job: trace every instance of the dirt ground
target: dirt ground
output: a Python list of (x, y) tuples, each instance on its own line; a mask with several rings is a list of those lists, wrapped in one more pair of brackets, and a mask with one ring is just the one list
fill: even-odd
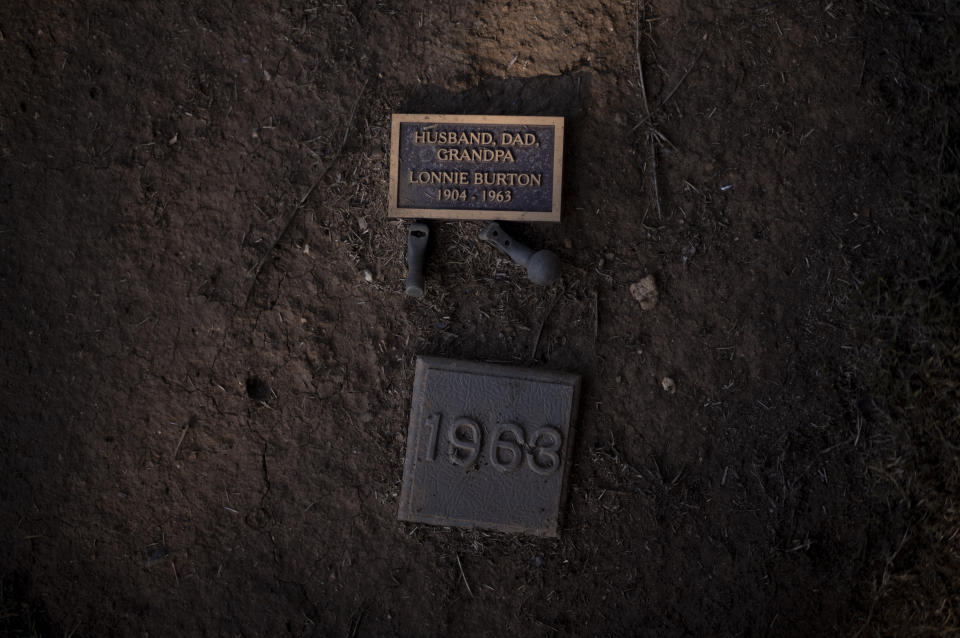
[[(0, 556), (2, 632), (32, 636), (716, 636), (959, 635), (960, 514), (955, 340), (912, 339), (934, 316), (902, 296), (918, 286), (939, 302), (941, 327), (953, 324), (960, 280), (952, 269), (950, 290), (921, 277), (930, 254), (956, 264), (929, 202), (939, 191), (922, 177), (957, 173), (957, 128), (935, 107), (957, 97), (956, 4), (932, 2), (893, 8), (877, 1), (794, 2), (546, 0), (214, 2), (31, 2), (0, 5)], [(538, 366), (583, 374), (584, 391), (561, 538), (549, 539), (409, 525), (396, 520), (414, 361), (419, 353)], [(549, 246), (564, 260), (562, 281), (548, 288), (532, 287), (520, 269), (477, 241), (478, 223), (435, 223), (424, 299), (403, 295), (405, 223), (386, 219), (389, 119), (394, 112), (563, 115), (567, 122), (562, 224), (506, 226), (536, 248)], [(649, 273), (661, 288), (658, 307), (642, 311), (628, 287)], [(942, 400), (947, 419), (922, 411)], [(939, 373), (908, 371), (943, 360)]]

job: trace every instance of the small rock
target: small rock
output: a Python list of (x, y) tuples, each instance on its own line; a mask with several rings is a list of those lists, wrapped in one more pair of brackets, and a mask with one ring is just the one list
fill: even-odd
[(651, 310), (657, 305), (659, 298), (659, 294), (655, 279), (653, 275), (647, 275), (637, 282), (631, 285), (629, 289), (631, 294), (640, 304), (642, 310)]
[(674, 394), (676, 391), (676, 386), (675, 382), (672, 378), (668, 377), (663, 377), (661, 381), (661, 385), (663, 390), (670, 394)]
[(369, 283), (373, 282), (373, 275), (371, 271), (369, 270), (364, 270), (362, 274), (365, 281)]

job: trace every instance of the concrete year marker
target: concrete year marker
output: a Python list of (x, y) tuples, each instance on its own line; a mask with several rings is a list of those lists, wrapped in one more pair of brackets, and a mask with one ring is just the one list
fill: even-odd
[(560, 510), (569, 471), (580, 377), (574, 374), (421, 356), (417, 361), (398, 518), (407, 521), (441, 525), (526, 533), (543, 536), (557, 536)]
[(564, 119), (560, 117), (493, 116), (480, 115), (394, 114), (392, 118), (389, 196), (389, 217), (483, 220), (510, 220), (556, 222), (561, 220), (561, 193)]

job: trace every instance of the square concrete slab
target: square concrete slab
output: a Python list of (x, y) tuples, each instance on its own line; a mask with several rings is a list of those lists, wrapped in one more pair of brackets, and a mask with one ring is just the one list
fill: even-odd
[(416, 366), (406, 457), (398, 516), (401, 520), (431, 524), (556, 536), (570, 462), (580, 381), (579, 375), (524, 368), (453, 360), (436, 357), (419, 357)]

